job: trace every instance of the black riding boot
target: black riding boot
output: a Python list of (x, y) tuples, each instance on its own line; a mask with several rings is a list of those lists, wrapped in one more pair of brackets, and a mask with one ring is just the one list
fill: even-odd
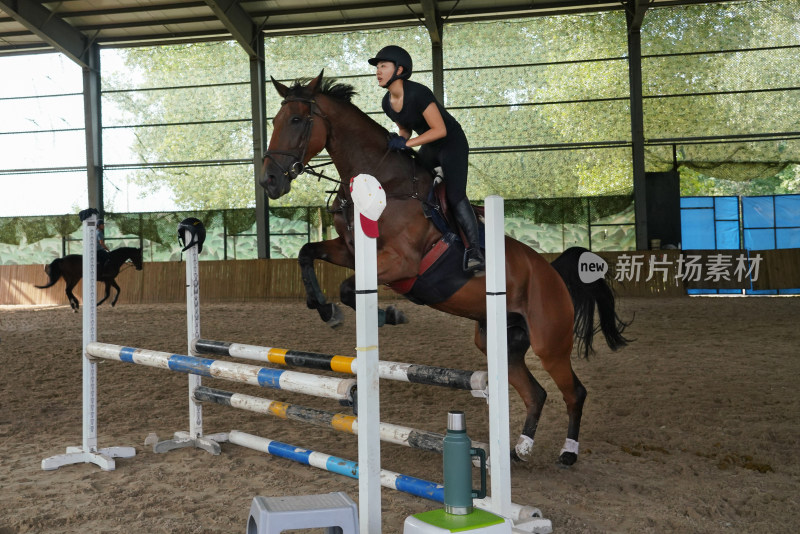
[(463, 270), (467, 272), (479, 273), (485, 271), (485, 259), (480, 247), (480, 238), (478, 222), (474, 211), (468, 199), (465, 196), (454, 208), (454, 212), (456, 220), (465, 235), (468, 245), (464, 255), (463, 266)]

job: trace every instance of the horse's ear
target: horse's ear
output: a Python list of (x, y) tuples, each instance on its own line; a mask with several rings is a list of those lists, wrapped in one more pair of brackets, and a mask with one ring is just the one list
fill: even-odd
[(276, 90), (279, 94), (280, 96), (285, 98), (289, 90), (287, 86), (281, 83), (274, 79), (274, 77), (270, 76), (271, 81)]
[(323, 68), (318, 76), (310, 81), (308, 88), (312, 94), (316, 92), (321, 85), (322, 80), (323, 78), (324, 70)]

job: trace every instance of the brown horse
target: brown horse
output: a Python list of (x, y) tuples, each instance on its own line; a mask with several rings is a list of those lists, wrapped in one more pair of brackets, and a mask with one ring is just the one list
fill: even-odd
[[(115, 279), (118, 275), (122, 266), (128, 261), (132, 262), (136, 270), (142, 270), (143, 266), (142, 248), (121, 247), (109, 252), (109, 258), (102, 270), (98, 268), (97, 281), (106, 283), (104, 297), (97, 303), (98, 307), (109, 298), (111, 287), (115, 288), (116, 293), (111, 303), (112, 308), (116, 304), (120, 293), (120, 288)], [(82, 277), (82, 255), (72, 254), (55, 260), (44, 268), (49, 278), (49, 282), (45, 285), (34, 286), (42, 289), (51, 287), (63, 277), (66, 284), (66, 292), (71, 308), (77, 312), (79, 308), (79, 303), (72, 291)]]
[[(433, 185), (432, 174), (407, 152), (389, 152), (387, 146), (388, 131), (351, 103), (353, 87), (323, 79), (323, 73), (306, 84), (298, 81), (290, 87), (271, 80), (284, 101), (273, 122), (273, 132), (263, 164), (261, 183), (272, 200), (289, 193), (292, 180), (305, 171), (308, 161), (325, 148), (342, 179), (332, 206), (338, 238), (305, 245), (298, 254), (309, 308), (317, 309), (323, 319), (336, 323), (335, 305), (326, 301), (312, 268), (316, 259), (354, 269), (353, 208), (348, 179), (363, 172), (377, 177), (386, 193), (387, 205), (380, 218), (377, 262), (378, 282), (396, 288), (417, 277), (424, 257), (443, 239), (443, 233), (425, 214), (430, 212), (428, 194)], [(573, 337), (578, 337), (579, 349), (588, 355), (594, 333), (601, 328), (612, 350), (628, 343), (621, 333), (626, 325), (615, 313), (613, 294), (604, 279), (585, 285), (577, 279), (578, 257), (584, 249), (570, 249), (561, 260), (564, 277), (535, 250), (509, 237), (505, 237), (507, 292), (509, 382), (523, 399), (528, 414), (512, 458), (529, 460), (534, 436), (546, 396), (545, 390), (534, 378), (524, 362), (527, 350), (531, 347), (564, 396), (569, 419), (567, 439), (558, 459), (565, 466), (577, 461), (580, 421), (587, 392), (572, 370)], [(475, 345), (486, 354), (486, 286), (484, 277), (471, 277), (450, 296), (426, 299), (424, 294), (414, 297), (435, 309), (476, 321)], [(342, 283), (342, 303), (355, 306), (353, 277)], [(601, 316), (600, 327), (594, 328), (595, 303)], [(565, 278), (572, 284), (568, 290)]]

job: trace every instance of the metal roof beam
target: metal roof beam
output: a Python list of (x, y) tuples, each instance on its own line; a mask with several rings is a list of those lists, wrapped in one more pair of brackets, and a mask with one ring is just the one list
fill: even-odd
[(39, 3), (32, 0), (0, 0), (0, 8), (9, 15), (29, 30), (77, 63), (83, 68), (90, 68), (90, 62), (87, 55), (89, 44), (87, 38), (57, 15), (48, 10)]
[(435, 0), (421, 0), (421, 4), (423, 12), (425, 25), (429, 34), (433, 45), (442, 45), (442, 28), (443, 24), (437, 8)]
[(258, 51), (257, 40), (259, 36), (259, 31), (254, 21), (250, 16), (239, 4), (236, 0), (206, 0), (206, 4), (211, 8), (216, 16), (225, 26), (250, 57), (258, 57)]
[(641, 29), (644, 17), (647, 10), (653, 1), (654, 0), (629, 0), (625, 2), (625, 7), (629, 14), (628, 21), (628, 31), (637, 31)]
[(173, 2), (161, 4), (131, 5), (120, 7), (97, 9), (92, 9), (81, 11), (62, 11), (61, 16), (66, 19), (78, 17), (89, 17), (130, 14), (135, 13), (154, 13), (173, 10), (182, 10), (199, 7), (206, 7), (205, 0), (198, 0), (189, 2)]

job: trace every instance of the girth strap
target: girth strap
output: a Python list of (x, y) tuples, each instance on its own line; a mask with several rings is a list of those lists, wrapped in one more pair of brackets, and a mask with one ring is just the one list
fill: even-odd
[(407, 278), (395, 281), (386, 285), (399, 294), (406, 294), (411, 290), (418, 277), (426, 272), (446, 251), (450, 245), (443, 239), (439, 239), (429, 252), (421, 260), (417, 276)]

